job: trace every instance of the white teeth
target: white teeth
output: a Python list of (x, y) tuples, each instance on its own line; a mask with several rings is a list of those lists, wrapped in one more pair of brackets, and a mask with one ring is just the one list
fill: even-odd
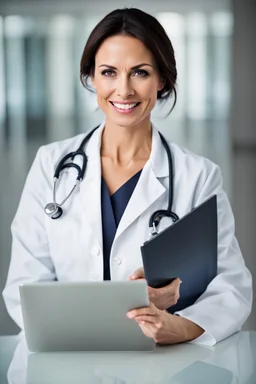
[(128, 104), (123, 104), (113, 103), (114, 106), (120, 109), (122, 109), (127, 110), (132, 108), (136, 106), (137, 104), (138, 103)]

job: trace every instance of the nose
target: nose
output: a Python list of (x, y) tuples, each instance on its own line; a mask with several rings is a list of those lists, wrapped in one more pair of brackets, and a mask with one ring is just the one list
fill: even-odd
[(124, 76), (120, 76), (117, 86), (117, 95), (124, 99), (127, 99), (129, 95), (130, 96), (135, 94), (133, 93), (135, 93), (130, 80), (125, 74)]

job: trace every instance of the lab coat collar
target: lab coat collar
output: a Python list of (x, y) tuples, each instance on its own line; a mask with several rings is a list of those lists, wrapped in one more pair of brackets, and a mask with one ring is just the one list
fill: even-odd
[(105, 121), (103, 121), (95, 131), (91, 137), (89, 141), (84, 149), (89, 161), (90, 156), (92, 158), (94, 158), (96, 156), (100, 156), (101, 140), (103, 130), (105, 126)]
[[(153, 123), (152, 125), (152, 146), (149, 161), (151, 165), (153, 171), (156, 177), (160, 178), (162, 177), (166, 177), (169, 175), (168, 158), (165, 150), (162, 143), (160, 136), (156, 127)], [(100, 155), (101, 139), (103, 130), (105, 125), (105, 121), (100, 124), (99, 128), (95, 131), (90, 140), (87, 146), (86, 151), (88, 158), (90, 156), (94, 157), (95, 154)]]
[[(117, 239), (128, 227), (133, 222), (143, 213), (152, 206), (154, 202), (166, 192), (166, 189), (158, 179), (169, 175), (168, 158), (157, 129), (152, 123), (152, 144), (150, 157), (143, 169), (140, 177), (133, 193), (124, 212), (118, 227), (114, 241), (114, 243)], [(149, 210), (148, 216), (150, 217), (153, 211)]]
[(151, 164), (152, 169), (154, 173), (157, 178), (166, 177), (169, 175), (168, 158), (164, 147), (163, 146), (159, 133), (157, 129), (153, 123), (152, 125), (152, 145), (151, 152), (149, 160)]
[[(126, 229), (131, 224), (143, 213), (149, 208), (150, 208), (157, 199), (165, 193), (166, 189), (156, 177), (149, 160), (145, 165), (136, 186), (119, 223), (116, 234), (115, 241)], [(152, 213), (149, 209), (148, 220)]]
[[(85, 176), (80, 185), (80, 189), (79, 194), (82, 207), (82, 212), (84, 215), (91, 228), (93, 235), (98, 243), (94, 245), (99, 247), (102, 252), (103, 247), (102, 236), (101, 201), (101, 178), (102, 174), (101, 169), (101, 159), (100, 155), (101, 139), (102, 132), (105, 125), (104, 121), (97, 130), (93, 134), (89, 141), (84, 148), (88, 161)], [(91, 234), (85, 234), (86, 237)]]
[[(168, 164), (168, 159), (160, 138), (158, 131), (154, 125), (152, 125), (152, 145), (150, 157), (144, 167), (139, 180), (131, 197), (117, 229), (115, 240), (123, 233), (126, 228), (157, 200), (166, 190), (158, 178), (165, 177), (169, 175)], [(100, 152), (102, 132), (106, 123), (104, 121), (94, 133), (87, 144), (85, 149), (88, 159), (88, 165), (84, 179), (80, 185), (80, 197), (83, 208), (83, 212), (92, 229), (93, 234), (96, 236), (100, 250), (103, 248), (102, 242), (101, 207), (101, 161)]]

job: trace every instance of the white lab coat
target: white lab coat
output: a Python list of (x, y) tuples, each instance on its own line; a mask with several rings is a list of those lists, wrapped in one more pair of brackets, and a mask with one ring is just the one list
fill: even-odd
[[(57, 279), (61, 281), (103, 281), (103, 255), (101, 213), (101, 163), (100, 156), (101, 134), (104, 127), (103, 122), (99, 129), (95, 131), (86, 147), (86, 153), (88, 157), (88, 165), (85, 177), (70, 199), (63, 205), (64, 215), (58, 220), (49, 219), (44, 212), (44, 206), (53, 200), (53, 175), (55, 166), (64, 155), (78, 148), (85, 134), (81, 134), (72, 138), (44, 146), (39, 149), (26, 181), (18, 209), (11, 227), (13, 238), (11, 261), (6, 285), (3, 295), (9, 314), (19, 326), (23, 328), (18, 285), (25, 282), (47, 281)], [(227, 197), (222, 188), (221, 173), (218, 166), (206, 159), (181, 148), (173, 142), (169, 142), (174, 162), (174, 192), (173, 211), (181, 217), (214, 194), (217, 194), (219, 231), (218, 236), (218, 274), (195, 304), (177, 313), (193, 321), (207, 331), (196, 341), (211, 346), (240, 329), (250, 313), (252, 304), (252, 281), (250, 273), (246, 267), (234, 234), (234, 219)], [(168, 197), (168, 177), (169, 173), (167, 156), (160, 139), (157, 129), (153, 126), (152, 135), (152, 148), (150, 157), (144, 167), (136, 187), (118, 226), (110, 254), (111, 280), (126, 280), (138, 268), (142, 266), (142, 261), (140, 247), (149, 237), (148, 221), (151, 214), (158, 209), (166, 209)], [(73, 185), (77, 174), (73, 168), (63, 171), (57, 191), (58, 203), (67, 196)], [(172, 220), (164, 217), (159, 226), (161, 230), (172, 224)]]

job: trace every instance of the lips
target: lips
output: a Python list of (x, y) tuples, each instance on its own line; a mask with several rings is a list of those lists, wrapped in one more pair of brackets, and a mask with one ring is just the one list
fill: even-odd
[(137, 107), (140, 103), (141, 102), (134, 102), (124, 103), (114, 102), (110, 101), (110, 102), (115, 108), (119, 110), (128, 111), (133, 109)]

